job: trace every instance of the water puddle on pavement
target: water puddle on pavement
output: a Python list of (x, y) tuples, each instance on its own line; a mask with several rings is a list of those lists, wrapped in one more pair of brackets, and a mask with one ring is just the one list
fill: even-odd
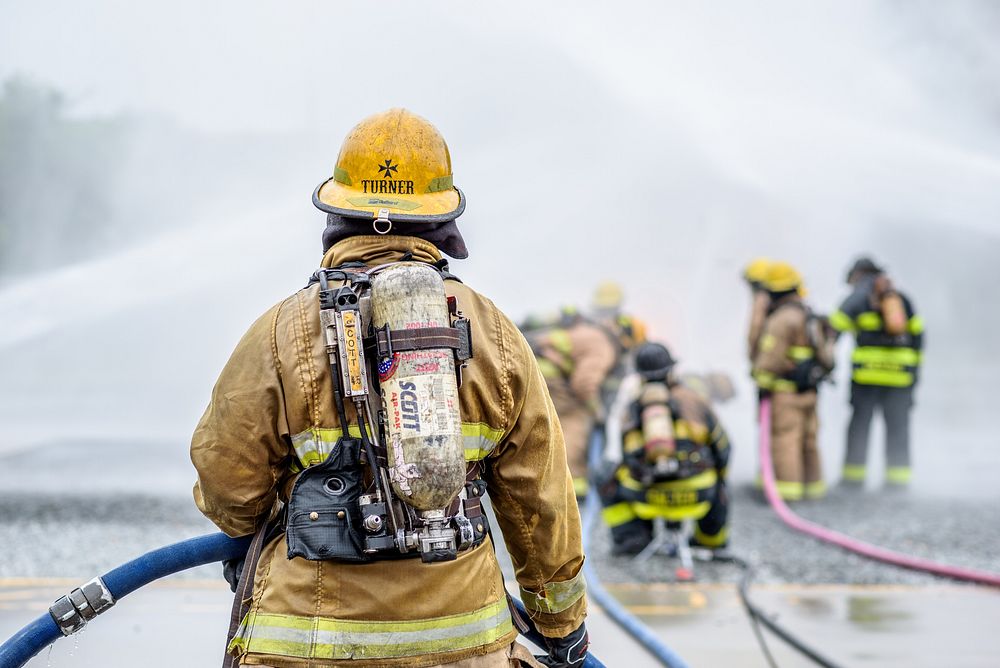
[[(787, 630), (825, 656), (843, 665), (896, 666), (911, 668), (950, 665), (994, 667), (1000, 660), (1000, 634), (995, 633), (996, 620), (1000, 618), (1000, 592), (983, 588), (960, 586), (909, 587), (895, 586), (867, 587), (854, 586), (758, 585), (751, 589), (752, 600)], [(692, 665), (765, 665), (734, 586), (711, 584), (621, 584), (608, 587), (623, 604), (661, 634), (665, 641)], [(767, 640), (781, 666), (811, 665), (768, 633)]]

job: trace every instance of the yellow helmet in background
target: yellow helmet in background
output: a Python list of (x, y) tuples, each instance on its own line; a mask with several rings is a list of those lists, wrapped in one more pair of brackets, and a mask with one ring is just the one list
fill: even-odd
[(793, 266), (785, 262), (778, 262), (771, 263), (762, 282), (763, 287), (770, 292), (778, 293), (792, 291), (804, 291), (802, 276)]
[(627, 315), (620, 315), (617, 319), (617, 323), (619, 331), (619, 338), (623, 346), (628, 350), (648, 341), (648, 329), (645, 322), (633, 316)]
[(441, 133), (427, 120), (405, 109), (395, 108), (366, 118), (353, 128), (343, 142), (332, 177), (319, 185), (313, 193), (313, 204), (321, 210), (350, 218), (375, 218), (404, 222), (441, 222), (456, 219), (466, 207), (463, 193), (453, 185), (452, 167), (449, 149)]
[(768, 270), (774, 261), (765, 257), (756, 257), (744, 268), (743, 277), (748, 283), (755, 284), (762, 284), (766, 278)]
[(595, 290), (592, 301), (592, 307), (603, 310), (620, 308), (624, 300), (624, 291), (619, 283), (612, 281), (604, 281), (599, 284)]

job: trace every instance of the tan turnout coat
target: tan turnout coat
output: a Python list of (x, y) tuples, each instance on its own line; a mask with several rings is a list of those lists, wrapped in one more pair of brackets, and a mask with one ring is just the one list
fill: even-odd
[[(284, 535), (266, 545), (255, 574), (252, 606), (232, 647), (245, 664), (284, 666), (431, 666), (508, 648), (516, 634), (510, 622), (501, 572), (489, 541), (451, 562), (424, 564), (418, 558), (355, 564), (287, 559)], [(580, 519), (567, 466), (562, 431), (531, 350), (515, 326), (487, 299), (460, 282), (448, 280), (445, 288), (472, 323), (474, 358), (465, 372), (460, 398), (467, 461), (484, 460), (489, 495), (514, 565), (522, 600), (542, 633), (557, 638), (578, 628), (585, 616)], [(269, 518), (278, 500), (286, 500), (301, 466), (319, 463), (333, 448), (342, 431), (333, 404), (331, 379), (319, 321), (318, 286), (312, 285), (276, 305), (251, 326), (223, 370), (192, 440), (191, 456), (200, 476), (193, 492), (198, 507), (229, 536), (254, 533)], [(337, 243), (323, 259), (325, 268), (356, 260), (373, 266), (401, 259), (408, 251), (414, 261), (437, 262), (441, 257), (434, 245), (413, 237), (357, 236)]]

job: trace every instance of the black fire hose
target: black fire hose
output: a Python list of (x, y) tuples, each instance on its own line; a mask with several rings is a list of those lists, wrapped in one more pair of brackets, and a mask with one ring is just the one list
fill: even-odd
[(749, 593), (753, 572), (752, 566), (745, 560), (736, 555), (714, 555), (713, 561), (730, 562), (740, 567), (744, 571), (738, 586), (738, 592), (742, 603), (751, 621), (755, 635), (768, 662), (772, 667), (777, 666), (759, 630), (758, 624), (762, 625), (794, 649), (822, 668), (840, 668), (839, 665), (828, 659), (807, 645), (774, 621), (750, 599)]

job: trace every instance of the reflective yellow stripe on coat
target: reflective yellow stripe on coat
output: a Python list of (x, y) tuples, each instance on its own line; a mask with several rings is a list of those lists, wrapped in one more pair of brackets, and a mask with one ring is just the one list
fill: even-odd
[[(295, 435), (292, 439), (293, 447), (299, 460), (304, 467), (315, 465), (325, 460), (343, 435), (343, 430), (339, 428), (314, 428)], [(465, 456), (467, 462), (482, 460), (490, 454), (503, 437), (503, 430), (495, 429), (484, 423), (462, 423), (462, 428)], [(353, 425), (349, 427), (349, 434), (355, 438), (360, 438), (359, 428)]]
[(244, 619), (229, 649), (252, 653), (296, 657), (313, 660), (362, 659), (385, 659), (455, 651), (488, 645), (501, 639), (513, 629), (506, 600), (502, 598), (495, 603), (470, 613), (413, 621), (378, 621), (346, 620), (251, 612)]
[(866, 346), (856, 348), (852, 354), (853, 372), (852, 379), (858, 384), (892, 387), (908, 387), (914, 383), (914, 372), (921, 362), (921, 353), (913, 348), (903, 347), (887, 347)]

